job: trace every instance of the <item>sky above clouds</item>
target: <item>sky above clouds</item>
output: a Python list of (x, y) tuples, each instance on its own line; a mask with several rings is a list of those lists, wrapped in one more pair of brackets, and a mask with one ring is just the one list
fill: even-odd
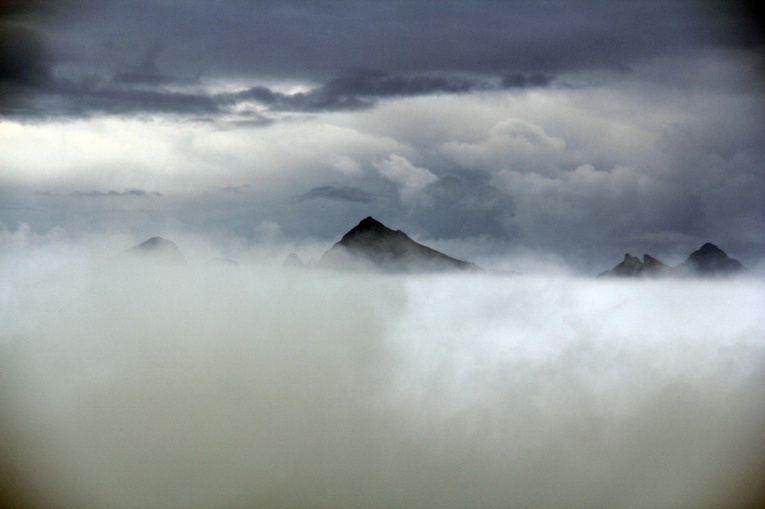
[(626, 252), (649, 252), (672, 263), (709, 240), (749, 266), (763, 266), (765, 210), (765, 161), (761, 27), (744, 4), (720, 2), (443, 2), (223, 1), (138, 0), (127, 2), (3, 2), (0, 23), (0, 226), (4, 239), (19, 234), (80, 236), (114, 231), (138, 238), (182, 232), (221, 244), (329, 245), (369, 214), (429, 245), (485, 266), (511, 268), (517, 256), (549, 257), (590, 273), (609, 268)]

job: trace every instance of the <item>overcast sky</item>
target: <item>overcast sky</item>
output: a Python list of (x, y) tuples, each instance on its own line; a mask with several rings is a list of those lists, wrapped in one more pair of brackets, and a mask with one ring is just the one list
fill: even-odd
[(649, 252), (672, 263), (709, 240), (749, 266), (763, 267), (765, 244), (765, 128), (763, 123), (762, 32), (745, 5), (727, 2), (281, 1), (96, 0), (67, 2), (3, 2), (0, 24), (0, 226), (4, 238), (25, 234), (39, 239), (53, 234), (72, 239), (101, 232), (122, 232), (138, 239), (181, 232), (203, 236), (223, 246), (232, 244), (329, 245), (368, 214), (431, 246), (483, 265), (506, 267), (515, 256), (530, 255), (562, 260), (587, 272), (610, 268), (627, 252)]

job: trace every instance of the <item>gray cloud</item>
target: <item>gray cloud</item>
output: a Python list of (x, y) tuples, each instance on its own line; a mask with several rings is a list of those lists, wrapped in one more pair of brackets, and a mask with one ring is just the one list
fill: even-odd
[(156, 62), (157, 58), (161, 52), (161, 48), (159, 44), (155, 44), (147, 49), (140, 61), (135, 65), (114, 75), (113, 81), (117, 83), (128, 84), (150, 84), (154, 85), (166, 83), (172, 83), (178, 81), (174, 78), (166, 75), (161, 72)]
[[(128, 4), (106, 4), (99, 2), (78, 2), (70, 16), (62, 17), (68, 27), (88, 37), (96, 37), (94, 27), (122, 29), (120, 36), (112, 38), (112, 45), (93, 56), (102, 60), (110, 57), (117, 62), (146, 45), (146, 41), (167, 43), (167, 59), (179, 70), (189, 71), (188, 64), (215, 75), (258, 73), (271, 76), (330, 76), (346, 68), (370, 67), (403, 74), (440, 71), (500, 74), (514, 68), (527, 72), (537, 72), (608, 65), (665, 52), (667, 48), (694, 45), (748, 45), (757, 26), (734, 9), (721, 4), (699, 5), (690, 1), (654, 4), (630, 2), (617, 6), (607, 2), (572, 3), (564, 2), (501, 4), (490, 0), (437, 6), (425, 1), (380, 3), (367, 0), (349, 4), (295, 1), (219, 2), (135, 2)], [(226, 30), (216, 29), (224, 23)]]
[[(64, 9), (47, 8), (47, 17), (27, 15), (29, 29), (6, 23), (0, 79), (5, 81), (0, 111), (3, 115), (62, 115), (167, 113), (197, 115), (220, 115), (239, 100), (254, 100), (275, 111), (331, 111), (367, 108), (381, 98), (441, 93), (464, 93), (493, 87), (496, 82), (507, 88), (548, 87), (556, 75), (590, 69), (626, 69), (636, 61), (669, 52), (701, 47), (751, 47), (757, 26), (734, 9), (677, 2), (664, 5), (632, 2), (617, 7), (607, 3), (547, 3), (541, 7), (531, 3), (504, 5), (493, 1), (441, 5), (435, 10), (431, 2), (356, 2), (349, 4), (294, 2), (134, 2), (126, 4), (82, 0)], [(320, 84), (305, 93), (287, 94), (262, 85), (222, 96), (197, 90), (169, 90), (166, 85), (193, 84), (200, 80), (234, 79), (245, 83), (279, 80), (302, 80)]]
[[(386, 98), (416, 96), (432, 94), (454, 94), (497, 88), (488, 81), (452, 76), (418, 75), (412, 76), (390, 76), (381, 71), (363, 70), (349, 70), (306, 92), (287, 93), (277, 92), (265, 86), (257, 86), (233, 93), (182, 92), (169, 90), (164, 85), (178, 83), (178, 79), (162, 74), (154, 65), (152, 56), (149, 60), (132, 69), (117, 74), (109, 81), (93, 76), (77, 80), (63, 78), (49, 79), (38, 76), (25, 99), (19, 96), (14, 99), (26, 106), (22, 109), (6, 106), (5, 113), (47, 117), (64, 116), (87, 116), (97, 114), (122, 114), (167, 113), (186, 115), (222, 115), (249, 101), (259, 103), (272, 112), (317, 112), (364, 109), (374, 106), (378, 100)], [(548, 81), (535, 83), (533, 77), (522, 85), (514, 84), (509, 86), (546, 85)], [(27, 74), (31, 81), (34, 69), (29, 67)]]
[(515, 232), (511, 224), (511, 219), (515, 211), (515, 206), (512, 198), (494, 187), (479, 181), (471, 181), (452, 175), (447, 175), (427, 187), (423, 192), (433, 200), (433, 206), (417, 212), (418, 222), (435, 238), (464, 238), (483, 235), (505, 240), (513, 237)]
[(107, 192), (93, 191), (77, 191), (72, 193), (73, 196), (94, 197), (157, 197), (162, 195), (158, 192), (151, 192), (140, 189), (134, 189), (126, 189), (123, 191), (119, 191), (111, 190)]
[(160, 113), (190, 115), (201, 115), (223, 113), (213, 98), (206, 94), (189, 93), (163, 90), (152, 90), (116, 86), (109, 82), (96, 77), (89, 77), (84, 79), (74, 80), (59, 78), (47, 83), (45, 87), (35, 90), (34, 94), (27, 92), (26, 97), (38, 97), (39, 101), (33, 100), (26, 101), (20, 112), (24, 115), (36, 117), (79, 116), (86, 117), (100, 114), (115, 115), (135, 115), (147, 113)]
[(392, 76), (378, 70), (365, 69), (349, 70), (328, 81), (321, 89), (323, 94), (330, 96), (392, 97), (399, 96), (412, 96), (436, 93), (464, 93), (482, 86), (488, 88), (488, 85), (469, 79), (450, 76), (426, 76), (420, 75), (410, 76), (398, 75)]
[(513, 73), (509, 73), (502, 77), (502, 86), (506, 88), (520, 88), (543, 87), (548, 86), (552, 81), (551, 76), (539, 73), (527, 74), (515, 72)]
[[(49, 98), (37, 106), (31, 101), (27, 111), (35, 116), (73, 116), (99, 114), (167, 113), (193, 115), (222, 115), (246, 101), (258, 102), (272, 112), (315, 112), (362, 109), (372, 107), (379, 99), (444, 93), (453, 94), (496, 88), (486, 81), (450, 76), (390, 76), (380, 71), (362, 70), (345, 71), (325, 84), (307, 91), (289, 94), (274, 91), (264, 86), (256, 86), (236, 93), (172, 92), (161, 86), (177, 81), (173, 78), (162, 74), (154, 65), (142, 66), (116, 75), (113, 80), (107, 81), (92, 77), (76, 81), (65, 79), (50, 80), (36, 90), (40, 96)], [(147, 85), (158, 86), (153, 89), (137, 88), (131, 85)]]
[(372, 194), (357, 187), (339, 187), (326, 185), (313, 188), (306, 192), (299, 197), (299, 201), (318, 199), (325, 199), (358, 203), (370, 203), (374, 198)]
[(0, 26), (0, 82), (4, 87), (17, 86), (38, 86), (49, 82), (51, 78), (50, 68), (52, 58), (46, 47), (42, 37), (35, 30), (20, 26)]

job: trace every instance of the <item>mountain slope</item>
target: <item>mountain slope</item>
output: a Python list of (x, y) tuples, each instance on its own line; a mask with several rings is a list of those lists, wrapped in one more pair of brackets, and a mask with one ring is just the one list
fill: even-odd
[(370, 216), (366, 218), (344, 235), (341, 240), (325, 253), (319, 263), (324, 266), (355, 269), (371, 268), (388, 272), (409, 272), (457, 270), (477, 270), (476, 266), (471, 263), (451, 257), (414, 241), (400, 230), (392, 230)]

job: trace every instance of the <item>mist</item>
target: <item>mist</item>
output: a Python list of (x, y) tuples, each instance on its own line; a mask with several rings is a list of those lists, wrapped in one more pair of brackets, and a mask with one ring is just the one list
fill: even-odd
[(0, 482), (9, 505), (48, 508), (243, 508), (247, 507), (336, 508), (444, 508), (491, 507), (684, 508), (753, 507), (762, 500), (765, 469), (765, 285), (761, 279), (605, 281), (556, 273), (527, 275), (467, 274), (397, 276), (288, 268), (260, 263), (223, 266), (195, 263), (161, 266), (86, 254), (87, 250), (63, 243), (3, 250), (0, 265)]

